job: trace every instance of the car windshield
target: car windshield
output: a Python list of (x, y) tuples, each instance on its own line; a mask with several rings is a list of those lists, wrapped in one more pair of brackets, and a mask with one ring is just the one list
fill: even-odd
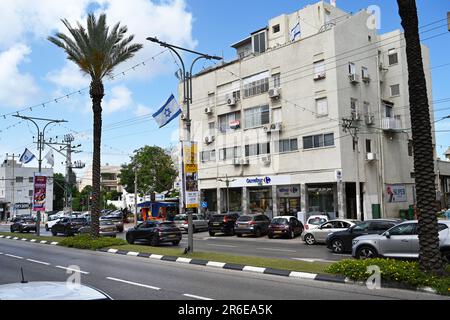
[(34, 219), (25, 219), (24, 222), (27, 223), (34, 223), (35, 222)]
[(84, 218), (75, 218), (71, 219), (72, 222), (81, 223), (85, 223), (86, 221), (86, 219)]
[(211, 221), (222, 221), (224, 219), (224, 215), (214, 215), (211, 217)]
[(313, 218), (312, 217), (309, 221), (308, 219), (308, 224), (316, 225), (320, 225), (328, 221), (326, 220), (328, 219), (317, 217)]
[(120, 217), (116, 216), (107, 216), (100, 218), (103, 220), (113, 220), (120, 219)]
[(111, 225), (111, 226), (115, 224), (109, 221), (101, 221), (100, 224), (102, 226), (107, 226)]
[(161, 227), (166, 228), (176, 227), (174, 223), (172, 222), (161, 222), (160, 225)]
[(353, 231), (363, 231), (367, 229), (368, 229), (369, 225), (369, 222), (362, 222), (357, 224), (353, 227)]
[(174, 217), (174, 221), (184, 221), (186, 218), (186, 216), (178, 215)]
[(273, 219), (271, 223), (275, 225), (284, 225), (288, 224), (288, 223), (287, 219), (283, 218), (275, 218), (277, 219)]
[(253, 218), (250, 216), (241, 216), (238, 220), (238, 221), (243, 222), (247, 222), (252, 220)]

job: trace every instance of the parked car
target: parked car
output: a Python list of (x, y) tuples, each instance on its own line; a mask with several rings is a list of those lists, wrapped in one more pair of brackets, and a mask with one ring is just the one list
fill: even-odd
[(47, 231), (51, 230), (52, 227), (58, 222), (61, 217), (62, 216), (58, 214), (54, 214), (56, 215), (49, 216), (47, 221), (45, 225), (45, 230)]
[(329, 219), (327, 215), (313, 215), (309, 217), (308, 217), (306, 222), (305, 225), (305, 230), (308, 231), (314, 229), (328, 221), (329, 221)]
[(380, 234), (400, 223), (403, 220), (395, 219), (377, 219), (375, 220), (368, 220), (355, 225), (346, 230), (336, 232), (331, 234), (327, 237), (326, 242), (327, 248), (331, 249), (335, 253), (352, 252), (352, 243), (353, 239), (363, 235), (374, 234)]
[(182, 238), (182, 233), (180, 229), (172, 222), (152, 221), (146, 221), (133, 228), (129, 229), (126, 234), (126, 239), (128, 243), (133, 244), (137, 240), (145, 240), (149, 241), (151, 246), (157, 246), (161, 243), (166, 243), (171, 242), (174, 246), (178, 246)]
[(291, 239), (295, 238), (297, 236), (302, 234), (304, 230), (304, 226), (296, 217), (288, 216), (280, 216), (272, 219), (268, 229), (268, 237), (271, 239), (276, 236), (287, 237)]
[(244, 235), (249, 234), (253, 235), (257, 237), (268, 234), (268, 231), (271, 220), (267, 216), (263, 214), (256, 214), (254, 215), (246, 215), (240, 216), (237, 220), (235, 224), (235, 233), (238, 237), (242, 237)]
[[(208, 230), (208, 220), (206, 220), (204, 216), (200, 214), (194, 214), (192, 215), (193, 223), (193, 230), (194, 234), (195, 232), (204, 230)], [(187, 232), (188, 230), (188, 216), (185, 214), (179, 214), (174, 217), (174, 221), (173, 221), (178, 228)]]
[(321, 225), (316, 228), (308, 230), (303, 232), (302, 237), (305, 242), (309, 245), (313, 245), (319, 243), (326, 243), (326, 238), (332, 233), (345, 230), (360, 222), (356, 220), (340, 219), (328, 221)]
[[(117, 228), (115, 224), (113, 222), (105, 220), (101, 220), (99, 226), (99, 232), (100, 236), (107, 237), (111, 237), (115, 238), (117, 235)], [(84, 226), (79, 229), (79, 234), (90, 234), (92, 225), (88, 225)]]
[(79, 233), (79, 229), (87, 225), (87, 219), (83, 218), (61, 217), (57, 223), (53, 225), (52, 229), (51, 227), (51, 232), (53, 236), (56, 236), (61, 233), (65, 235), (66, 236), (72, 236)]
[(25, 217), (23, 218), (17, 218), (13, 220), (13, 224), (10, 226), (10, 230), (12, 233), (16, 231), (21, 232), (19, 233), (28, 232), (32, 232), (30, 231), (36, 232), (36, 222), (33, 218), (29, 217)]
[[(381, 234), (376, 234), (361, 236), (354, 239), (352, 249), (352, 256), (358, 259), (362, 259), (382, 257), (393, 258), (418, 259), (419, 255), (418, 221), (408, 221), (397, 225)], [(450, 221), (439, 221), (438, 227), (439, 233), (440, 249), (444, 258), (450, 263)]]
[(116, 214), (114, 215), (110, 215), (104, 216), (100, 218), (100, 221), (110, 221), (114, 223), (118, 231), (118, 232), (122, 233), (124, 230), (124, 226), (123, 219), (122, 215)]
[(240, 215), (233, 213), (228, 214), (215, 214), (211, 216), (208, 225), (209, 236), (213, 236), (217, 233), (223, 233), (229, 235), (235, 235), (235, 224)]

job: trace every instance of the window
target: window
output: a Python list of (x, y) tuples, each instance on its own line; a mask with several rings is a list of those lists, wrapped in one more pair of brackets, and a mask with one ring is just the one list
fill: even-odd
[(210, 150), (212, 151), (207, 151), (201, 152), (201, 160), (202, 162), (206, 162), (215, 161), (216, 159), (216, 154), (215, 150)]
[(395, 49), (390, 49), (388, 52), (389, 66), (390, 66), (398, 64), (398, 54)]
[(33, 195), (33, 190), (29, 190), (29, 196), (32, 197)]
[(274, 88), (280, 88), (281, 86), (281, 82), (280, 73), (279, 73), (272, 75), (272, 83)]
[(209, 94), (208, 97), (208, 103), (209, 107), (213, 108), (215, 105), (215, 94), (213, 93), (211, 94)]
[(372, 141), (370, 139), (366, 139), (366, 152), (368, 153), (372, 153)]
[(358, 224), (353, 228), (353, 232), (363, 232), (368, 230), (369, 228), (369, 222), (365, 222)]
[(308, 149), (312, 149), (326, 147), (334, 146), (334, 133), (330, 133), (332, 134), (323, 134), (312, 136), (303, 137), (303, 149), (307, 150)]
[(385, 114), (386, 118), (393, 118), (393, 107), (389, 105), (385, 105)]
[(245, 155), (246, 157), (255, 156), (259, 155), (270, 154), (270, 143), (268, 142), (269, 143), (265, 143), (250, 145), (246, 145), (245, 148)]
[(413, 155), (413, 150), (414, 152), (413, 146), (413, 142), (414, 141), (410, 140), (408, 142), (408, 154), (411, 158)]
[(29, 183), (33, 183), (34, 181), (34, 177), (29, 177)]
[(364, 79), (366, 79), (370, 78), (369, 72), (367, 67), (362, 67), (362, 78)]
[(318, 116), (327, 116), (328, 114), (328, 103), (327, 98), (318, 98), (320, 99), (316, 99), (316, 111)]
[(364, 115), (367, 116), (371, 115), (370, 104), (369, 102), (365, 102), (363, 103), (364, 107), (363, 105), (364, 111)]
[(272, 31), (273, 33), (277, 33), (280, 32), (280, 25), (278, 24), (272, 27)]
[(21, 177), (17, 176), (15, 181), (17, 182), (15, 183), (23, 183), (23, 177)]
[(390, 86), (391, 92), (391, 97), (395, 97), (400, 95), (400, 86), (401, 85), (398, 84)]
[(219, 158), (221, 161), (233, 159), (242, 157), (241, 156), (241, 151), (240, 147), (230, 147), (232, 148), (228, 148), (220, 149), (219, 154)]
[(245, 128), (252, 128), (264, 125), (270, 123), (270, 116), (269, 107), (270, 106), (266, 105), (264, 106), (260, 106), (245, 110)]
[(356, 116), (358, 112), (358, 100), (354, 98), (351, 98), (351, 104), (350, 102), (351, 110), (351, 115), (353, 119), (356, 119)]
[(253, 36), (253, 45), (254, 53), (264, 53), (266, 50), (266, 34), (264, 31)]
[(403, 224), (395, 227), (388, 232), (393, 236), (394, 236), (413, 235), (415, 230), (415, 224), (409, 223), (411, 224)]
[(231, 126), (230, 128), (230, 123), (237, 121), (240, 121), (240, 112), (234, 112), (232, 113), (231, 113), (219, 116), (219, 128), (220, 132), (224, 133), (232, 131)]
[(355, 75), (356, 73), (356, 65), (353, 63), (349, 63), (349, 74), (351, 75)]
[(298, 150), (298, 139), (296, 138), (294, 139), (286, 139), (278, 141), (275, 144), (275, 148), (276, 148), (275, 152), (281, 153), (285, 152), (296, 151)]
[(314, 79), (319, 80), (317, 79), (322, 79), (326, 77), (326, 74), (325, 61), (323, 60), (315, 62), (314, 63)]
[(258, 80), (251, 83), (245, 85), (244, 88), (244, 98), (246, 98), (261, 94), (269, 91), (269, 78), (263, 78), (265, 79)]

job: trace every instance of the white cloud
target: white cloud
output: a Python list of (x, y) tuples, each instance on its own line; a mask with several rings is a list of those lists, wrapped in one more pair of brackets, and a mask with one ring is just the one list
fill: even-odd
[(71, 62), (67, 62), (65, 66), (61, 69), (52, 71), (47, 74), (46, 79), (54, 84), (60, 88), (67, 88), (71, 90), (78, 90), (89, 86), (90, 78), (84, 75), (79, 69), (76, 64)]
[(102, 107), (105, 114), (110, 114), (118, 111), (122, 111), (127, 109), (131, 107), (133, 101), (132, 98), (132, 94), (130, 90), (126, 86), (120, 85), (121, 86), (116, 86), (111, 89), (111, 98), (103, 103)]
[(27, 57), (31, 54), (31, 49), (27, 46), (23, 44), (17, 44), (6, 51), (0, 52), (0, 105), (7, 105), (13, 107), (24, 107), (39, 91), (39, 90), (32, 76), (27, 73), (21, 73), (19, 69), (20, 64), (27, 61)]
[(147, 116), (152, 114), (153, 110), (150, 108), (142, 105), (138, 105), (135, 111), (134, 112), (136, 116)]

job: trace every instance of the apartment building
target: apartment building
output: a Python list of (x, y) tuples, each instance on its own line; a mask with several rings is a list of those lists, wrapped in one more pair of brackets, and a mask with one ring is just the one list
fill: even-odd
[[(327, 213), (332, 217), (357, 218), (356, 199), (357, 175), (360, 181), (362, 218), (399, 217), (399, 212), (414, 204), (414, 175), (409, 107), (407, 64), (404, 37), (401, 30), (379, 35), (366, 9), (352, 15), (321, 0), (296, 12), (275, 17), (264, 26), (231, 46), (236, 49), (237, 59), (214, 66), (192, 77), (193, 102), (191, 107), (192, 139), (200, 144), (199, 187), (201, 191), (201, 200), (210, 212), (236, 211), (245, 213), (263, 212), (270, 216), (295, 215), (299, 212), (312, 213)], [(423, 45), (423, 54), (429, 97), (432, 97), (429, 52)], [(342, 126), (343, 118), (352, 120), (352, 126), (359, 128), (358, 149), (353, 137)], [(178, 89), (182, 97), (182, 86)], [(182, 119), (180, 127), (185, 127)]]
[[(119, 178), (118, 177), (122, 168), (119, 166), (113, 166), (106, 164), (105, 166), (101, 166), (101, 185), (103, 189), (109, 192), (114, 191), (118, 191), (116, 192), (122, 193), (123, 189), (119, 182)], [(90, 166), (85, 172), (81, 179), (79, 180), (78, 185), (79, 191), (83, 190), (87, 186), (92, 186), (92, 166)]]

